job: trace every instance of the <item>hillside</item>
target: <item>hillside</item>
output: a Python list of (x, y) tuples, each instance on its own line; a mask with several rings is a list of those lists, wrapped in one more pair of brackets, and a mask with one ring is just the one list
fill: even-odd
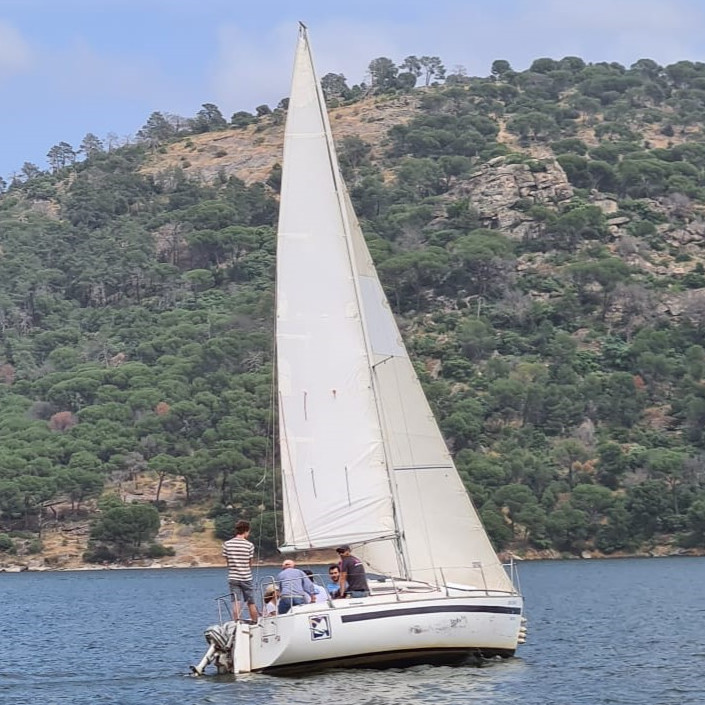
[[(705, 135), (701, 118), (705, 94), (705, 65), (681, 62), (664, 68), (644, 59), (629, 67), (539, 58), (523, 73), (498, 59), (485, 79), (450, 74), (443, 84), (414, 89), (401, 73), (366, 90), (331, 93), (331, 121), (346, 179), (385, 287), (457, 465), (498, 548), (526, 556), (599, 555), (700, 552), (705, 545), (705, 343)], [(271, 384), (274, 230), (285, 102), (278, 109), (235, 114), (229, 124), (210, 103), (184, 127), (154, 113), (133, 144), (107, 151), (100, 142), (87, 141), (82, 162), (56, 153), (51, 172), (28, 168), (0, 195), (0, 566), (60, 567), (105, 563), (219, 565), (218, 547), (237, 515), (253, 519), (262, 558), (274, 555), (279, 501), (271, 486), (276, 457), (272, 441)]]

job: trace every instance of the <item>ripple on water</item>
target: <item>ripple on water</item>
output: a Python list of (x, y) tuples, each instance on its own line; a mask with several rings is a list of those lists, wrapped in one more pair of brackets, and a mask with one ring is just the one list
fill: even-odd
[(328, 705), (339, 702), (367, 705), (440, 705), (463, 703), (501, 705), (703, 705), (705, 698), (700, 666), (705, 656), (700, 591), (694, 588), (705, 583), (705, 559), (644, 560), (524, 563), (521, 574), (529, 621), (529, 641), (516, 659), (492, 662), (485, 667), (431, 667), (361, 671), (335, 670), (294, 678), (258, 675), (194, 678), (188, 676), (189, 667), (204, 653), (203, 629), (215, 620), (213, 595), (221, 594), (225, 578), (222, 570), (158, 571), (113, 571), (67, 574), (1, 574), (0, 579), (3, 601), (0, 617), (0, 704), (17, 705), (247, 705), (263, 703), (278, 705)]

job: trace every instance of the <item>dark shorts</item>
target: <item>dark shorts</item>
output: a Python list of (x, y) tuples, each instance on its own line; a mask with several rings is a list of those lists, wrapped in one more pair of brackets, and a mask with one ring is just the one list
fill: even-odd
[(230, 593), (233, 600), (238, 599), (242, 596), (242, 600), (248, 604), (255, 604), (253, 582), (252, 580), (231, 580), (229, 583)]

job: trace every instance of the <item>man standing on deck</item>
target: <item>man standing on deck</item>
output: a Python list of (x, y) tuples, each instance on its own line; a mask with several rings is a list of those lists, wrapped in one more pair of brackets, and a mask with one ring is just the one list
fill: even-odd
[(233, 616), (236, 621), (240, 619), (240, 596), (246, 602), (249, 610), (250, 619), (254, 624), (259, 617), (255, 603), (252, 570), (252, 564), (254, 553), (254, 546), (248, 539), (250, 532), (250, 522), (241, 519), (235, 526), (235, 537), (223, 543), (222, 552), (227, 561), (228, 569), (228, 579), (231, 597), (233, 602)]
[[(339, 566), (340, 573), (339, 584), (342, 588), (341, 593), (341, 597), (343, 596), (342, 591), (345, 591), (345, 596), (355, 598), (368, 597), (370, 593), (366, 577), (364, 565), (360, 560), (351, 554), (350, 546), (344, 545), (337, 548), (336, 551), (341, 558)], [(347, 581), (347, 591), (344, 590)]]

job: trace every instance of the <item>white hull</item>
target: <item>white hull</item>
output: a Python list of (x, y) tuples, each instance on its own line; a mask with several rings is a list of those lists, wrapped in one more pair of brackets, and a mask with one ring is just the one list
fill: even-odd
[(447, 596), (438, 590), (426, 595), (398, 595), (339, 600), (329, 603), (308, 604), (293, 608), (289, 614), (261, 619), (257, 625), (239, 625), (234, 651), (234, 671), (240, 672), (319, 667), (439, 661), (450, 663), (472, 655), (490, 656), (494, 655), (511, 656), (517, 647), (522, 621), (522, 598), (516, 595), (480, 593), (475, 596)]

